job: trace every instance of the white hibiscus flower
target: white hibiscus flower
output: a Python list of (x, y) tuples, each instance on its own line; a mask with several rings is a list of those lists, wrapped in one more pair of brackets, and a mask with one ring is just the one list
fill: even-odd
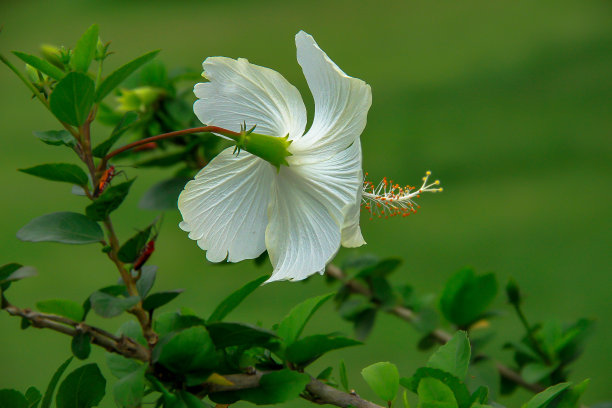
[(298, 90), (281, 75), (273, 70), (252, 64), (245, 59), (210, 57), (203, 62), (204, 75), (210, 82), (196, 84), (194, 91), (198, 99), (194, 105), (195, 115), (205, 124), (238, 131), (242, 122), (248, 127), (255, 126), (258, 134), (287, 138), (291, 143), (287, 149), (291, 154), (286, 159), (288, 166), (275, 167), (267, 161), (245, 151), (236, 156), (233, 147), (223, 151), (189, 182), (179, 197), (178, 206), (183, 218), (180, 227), (205, 250), (207, 259), (212, 262), (228, 261), (233, 262), (256, 258), (267, 248), (274, 270), (269, 281), (286, 280), (301, 280), (317, 272), (322, 273), (342, 245), (355, 248), (364, 244), (359, 225), (359, 216), (362, 186), (362, 157), (359, 137), (365, 127), (367, 114), (371, 103), (371, 89), (364, 81), (346, 75), (319, 47), (311, 36), (302, 31), (296, 35), (297, 57), (314, 98), (315, 112), (313, 123), (308, 132), (304, 133), (307, 119), (305, 107)]

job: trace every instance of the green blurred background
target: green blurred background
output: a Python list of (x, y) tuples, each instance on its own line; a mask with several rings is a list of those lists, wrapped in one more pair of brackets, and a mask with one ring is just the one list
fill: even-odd
[[(610, 383), (612, 321), (610, 184), (612, 180), (612, 3), (606, 0), (554, 1), (332, 1), (178, 1), (174, 2), (62, 1), (0, 1), (0, 52), (15, 50), (36, 53), (41, 42), (72, 46), (85, 29), (94, 22), (100, 24), (102, 40), (111, 42), (116, 54), (108, 60), (109, 69), (152, 49), (162, 48), (159, 58), (170, 67), (187, 66), (198, 70), (205, 56), (247, 57), (251, 62), (276, 69), (301, 90), (309, 108), (313, 102), (295, 57), (293, 36), (301, 29), (307, 31), (345, 72), (371, 83), (374, 100), (363, 139), (364, 167), (376, 181), (386, 175), (401, 183), (416, 184), (428, 168), (443, 182), (444, 194), (422, 197), (419, 214), (403, 219), (361, 221), (368, 245), (358, 250), (341, 250), (339, 259), (358, 252), (403, 257), (406, 261), (395, 280), (414, 284), (420, 293), (439, 293), (445, 279), (462, 266), (471, 265), (481, 272), (496, 271), (502, 286), (510, 275), (517, 279), (527, 296), (525, 309), (532, 322), (556, 316), (567, 322), (583, 316), (595, 318), (598, 324), (583, 357), (574, 366), (572, 380), (593, 379), (584, 399), (589, 403), (612, 398)], [(65, 297), (80, 301), (93, 290), (116, 280), (115, 271), (96, 245), (79, 247), (18, 242), (14, 233), (30, 219), (48, 212), (83, 209), (84, 198), (71, 195), (68, 186), (46, 182), (14, 171), (43, 162), (75, 161), (68, 152), (38, 142), (31, 131), (57, 129), (57, 124), (5, 67), (0, 67), (0, 181), (2, 188), (1, 263), (14, 262), (37, 266), (40, 275), (13, 287), (11, 301), (29, 307), (39, 299)], [(158, 289), (188, 288), (173, 305), (190, 306), (206, 316), (219, 300), (243, 283), (271, 270), (268, 264), (258, 271), (250, 262), (224, 267), (207, 264), (203, 252), (178, 229), (178, 212), (167, 215), (152, 263), (159, 264)], [(69, 341), (59, 334), (19, 330), (19, 319), (0, 314), (0, 386), (24, 389), (31, 384), (43, 389), (55, 368), (70, 354)], [(417, 332), (390, 316), (380, 316), (368, 345), (327, 355), (315, 368), (346, 360), (352, 385), (364, 396), (374, 398), (358, 374), (361, 368), (374, 362), (392, 360), (406, 377), (429, 356), (416, 350)], [(330, 291), (321, 277), (305, 283), (275, 283), (259, 289), (230, 318), (270, 326), (284, 316), (290, 307), (310, 296)], [(139, 176), (132, 195), (115, 216), (118, 232), (124, 239), (157, 215), (137, 208), (138, 196), (152, 184), (168, 175), (165, 171), (127, 169), (128, 174)], [(500, 295), (494, 306), (507, 312), (491, 322), (500, 332), (489, 351), (509, 363), (511, 354), (498, 350), (503, 339), (518, 339), (520, 326)], [(314, 319), (309, 331), (351, 331), (329, 304)], [(529, 395), (522, 391), (504, 403), (515, 406)], [(93, 317), (93, 321), (115, 330), (118, 324)], [(94, 137), (101, 141), (109, 130), (99, 127)], [(94, 359), (103, 361), (105, 353), (96, 349)], [(298, 400), (284, 406), (307, 406)], [(108, 395), (102, 406), (114, 406)]]

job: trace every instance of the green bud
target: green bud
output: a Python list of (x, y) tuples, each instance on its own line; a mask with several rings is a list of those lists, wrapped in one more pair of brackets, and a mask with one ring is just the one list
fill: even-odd
[(37, 84), (40, 82), (41, 78), (40, 78), (38, 70), (28, 64), (25, 64), (25, 67), (26, 73), (28, 77), (32, 83)]
[(288, 134), (284, 137), (278, 137), (253, 133), (243, 132), (241, 140), (237, 144), (237, 149), (243, 149), (269, 162), (279, 170), (281, 165), (289, 166), (286, 157), (293, 155), (287, 150), (292, 141), (288, 140)]
[(160, 89), (146, 86), (133, 89), (120, 89), (121, 95), (117, 99), (119, 103), (117, 110), (122, 112), (133, 111), (137, 111), (144, 112), (165, 93), (162, 89)]
[(45, 59), (52, 64), (59, 68), (63, 70), (64, 66), (61, 59), (61, 54), (59, 49), (53, 45), (43, 44), (40, 49), (44, 59)]
[(110, 253), (112, 249), (111, 246), (107, 246), (109, 245), (102, 247), (102, 252), (105, 253)]
[(94, 58), (95, 60), (100, 61), (104, 60), (107, 56), (107, 51), (110, 45), (110, 42), (105, 44), (98, 38), (95, 55)]
[(510, 278), (506, 286), (506, 292), (508, 299), (509, 303), (513, 304), (514, 305), (519, 305), (521, 300), (520, 291), (518, 286), (516, 282), (513, 278)]

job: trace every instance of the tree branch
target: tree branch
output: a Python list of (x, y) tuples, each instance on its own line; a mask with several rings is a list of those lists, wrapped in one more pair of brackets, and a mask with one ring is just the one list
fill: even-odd
[[(355, 280), (349, 279), (340, 268), (331, 264), (326, 267), (326, 275), (339, 281), (345, 285), (352, 293), (359, 294), (369, 298), (373, 297), (370, 289)], [(535, 393), (539, 393), (546, 388), (538, 384), (532, 384), (524, 380), (519, 373), (508, 367), (500, 362), (495, 361), (496, 367), (501, 377)], [(386, 311), (408, 322), (413, 322), (416, 318), (414, 312), (408, 308), (401, 306), (396, 306)], [(430, 333), (431, 337), (441, 344), (444, 344), (452, 338), (451, 334), (441, 329), (436, 329)]]

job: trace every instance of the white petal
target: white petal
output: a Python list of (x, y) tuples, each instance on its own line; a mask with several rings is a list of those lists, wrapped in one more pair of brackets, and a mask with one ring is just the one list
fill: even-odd
[(196, 240), (201, 248), (207, 251), (206, 256), (210, 262), (221, 262), (227, 257), (230, 262), (256, 258), (265, 250), (265, 231), (267, 223), (267, 209), (271, 194), (275, 170), (270, 164), (244, 151), (236, 158), (232, 153), (234, 148), (229, 148), (223, 151), (196, 175), (195, 179), (188, 183), (178, 199), (178, 206), (184, 221), (179, 225), (182, 229), (189, 232), (189, 238)]
[(194, 105), (194, 111), (200, 121), (205, 124), (221, 127), (238, 132), (244, 120), (249, 128), (257, 124), (256, 133), (274, 136), (285, 136), (289, 134), (291, 138), (298, 138), (303, 135), (306, 122), (306, 110), (298, 90), (276, 71), (249, 63), (245, 58), (236, 60), (224, 57), (209, 57), (203, 62), (204, 74), (210, 82), (196, 84), (194, 90), (197, 100)]
[(284, 280), (301, 280), (317, 272), (322, 272), (338, 251), (341, 239), (341, 228), (344, 224), (348, 209), (354, 204), (362, 183), (361, 174), (361, 152), (358, 144), (355, 144), (323, 162), (282, 167), (278, 175), (274, 198), (268, 214), (270, 220), (266, 233), (266, 244), (274, 270), (273, 274), (269, 281)]
[[(363, 189), (359, 187), (356, 199), (353, 204), (348, 207), (341, 234), (341, 242), (342, 246), (352, 248), (362, 246), (366, 243), (361, 233), (360, 224), (360, 218), (362, 194)], [(355, 142), (359, 150), (360, 161), (361, 163), (361, 151), (360, 142)], [(363, 180), (362, 172), (360, 172), (360, 180)]]
[(371, 104), (371, 88), (364, 81), (346, 75), (319, 47), (312, 37), (301, 30), (296, 36), (297, 53), (298, 61), (302, 68), (315, 101), (315, 111), (313, 123), (306, 135), (293, 143), (291, 151), (303, 161), (318, 161), (323, 160), (344, 149), (356, 141), (366, 125), (367, 113)]

